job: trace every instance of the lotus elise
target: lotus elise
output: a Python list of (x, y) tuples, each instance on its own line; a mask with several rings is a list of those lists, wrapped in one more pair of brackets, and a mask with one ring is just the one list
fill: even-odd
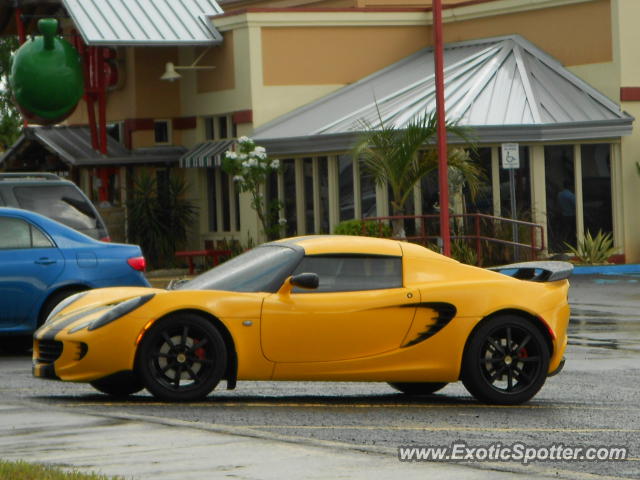
[(60, 302), (34, 336), (33, 372), (36, 377), (90, 383), (101, 392), (121, 397), (146, 389), (161, 401), (191, 401), (204, 398), (224, 379), (229, 390), (240, 380), (356, 381), (385, 382), (405, 394), (426, 396), (460, 379), (471, 394), (482, 402), (513, 405), (532, 399), (548, 377), (562, 369), (569, 317), (568, 280), (572, 266), (563, 262), (528, 262), (505, 266), (493, 271), (463, 264), (412, 243), (364, 237), (318, 235), (285, 239), (264, 244), (171, 289), (131, 288), (105, 288), (80, 293)]

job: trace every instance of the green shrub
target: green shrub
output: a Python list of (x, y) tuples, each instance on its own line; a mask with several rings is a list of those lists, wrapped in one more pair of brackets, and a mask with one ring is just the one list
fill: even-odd
[(463, 240), (455, 240), (451, 242), (451, 256), (455, 259), (462, 263), (473, 265), (477, 265), (478, 261), (477, 253), (475, 248), (471, 247), (467, 241)]
[(341, 222), (334, 228), (334, 234), (341, 235), (348, 235), (365, 236), (389, 238), (392, 232), (391, 227), (387, 224), (374, 221), (370, 221), (354, 219)]
[(581, 242), (575, 247), (565, 242), (565, 244), (572, 254), (576, 256), (579, 263), (588, 264), (599, 264), (608, 263), (608, 259), (615, 251), (613, 245), (613, 241), (611, 233), (604, 234), (600, 229), (594, 238), (588, 230)]

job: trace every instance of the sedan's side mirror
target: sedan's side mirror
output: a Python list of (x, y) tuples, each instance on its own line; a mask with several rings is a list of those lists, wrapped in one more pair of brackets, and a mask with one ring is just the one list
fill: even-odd
[(290, 282), (293, 286), (308, 289), (314, 289), (318, 288), (319, 284), (319, 276), (315, 273), (301, 273), (291, 277)]

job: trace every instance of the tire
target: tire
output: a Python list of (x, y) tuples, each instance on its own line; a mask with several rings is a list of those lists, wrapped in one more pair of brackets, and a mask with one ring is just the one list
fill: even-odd
[(489, 319), (473, 332), (464, 355), (462, 369), (462, 381), (469, 392), (478, 400), (486, 403), (510, 405), (519, 404), (530, 400), (542, 387), (547, 377), (550, 355), (548, 345), (542, 333), (529, 321), (515, 315), (504, 315)]
[(141, 341), (136, 360), (136, 371), (145, 386), (156, 398), (166, 401), (192, 401), (204, 399), (217, 385), (226, 371), (227, 361), (227, 351), (225, 343), (217, 328), (209, 321), (197, 315), (182, 313), (163, 318), (154, 324)]
[(0, 352), (12, 355), (20, 355), (28, 353), (32, 349), (33, 345), (33, 337), (30, 335), (21, 335), (19, 336), (11, 336), (0, 339)]
[(85, 289), (77, 287), (58, 291), (51, 295), (45, 302), (42, 307), (39, 315), (38, 320), (37, 329), (44, 323), (51, 312), (57, 305), (65, 299), (74, 294), (84, 291)]
[(90, 383), (95, 389), (112, 397), (123, 398), (141, 391), (145, 387), (141, 381), (136, 375), (129, 372), (128, 374), (116, 375), (104, 378)]
[(393, 388), (407, 395), (430, 395), (444, 388), (449, 383), (443, 382), (402, 382), (398, 383), (394, 382), (389, 382), (389, 385)]

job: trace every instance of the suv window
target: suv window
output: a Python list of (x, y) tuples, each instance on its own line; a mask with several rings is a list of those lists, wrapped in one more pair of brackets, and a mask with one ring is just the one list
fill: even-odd
[(318, 274), (320, 282), (318, 289), (312, 290), (294, 288), (293, 293), (357, 291), (398, 288), (403, 287), (402, 278), (402, 257), (382, 256), (350, 255), (317, 255), (304, 257), (293, 274), (308, 272)]
[(53, 246), (51, 242), (42, 232), (32, 225), (21, 219), (13, 218), (0, 217), (0, 249), (16, 249), (39, 248), (48, 248)]
[(85, 233), (89, 230), (100, 228), (101, 226), (93, 208), (77, 189), (69, 185), (40, 185), (36, 186), (20, 186), (14, 187), (13, 192), (20, 207), (24, 209), (34, 211)]

